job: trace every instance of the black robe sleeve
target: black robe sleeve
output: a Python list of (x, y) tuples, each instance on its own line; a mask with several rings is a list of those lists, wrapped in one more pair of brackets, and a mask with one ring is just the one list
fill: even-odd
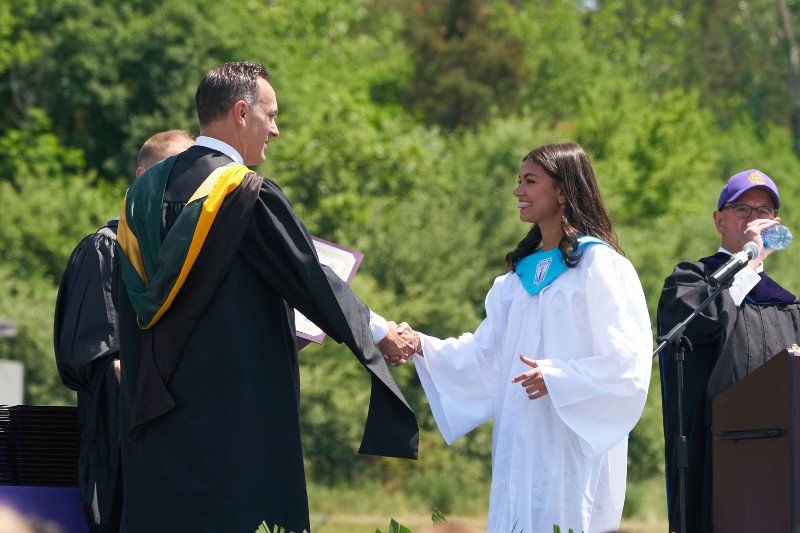
[[(714, 290), (706, 279), (706, 266), (698, 262), (684, 262), (677, 265), (672, 273), (665, 281), (658, 307), (658, 335), (666, 334), (677, 324), (688, 317)], [(735, 321), (737, 309), (727, 290), (723, 290), (687, 327), (685, 334), (693, 344), (707, 344), (719, 342), (725, 334), (725, 329)]]
[(352, 291), (348, 285), (331, 271), (320, 264), (311, 237), (279, 187), (272, 180), (264, 179), (248, 231), (252, 233), (244, 239), (241, 252), (267, 285), (293, 307), (296, 308), (338, 342), (345, 343), (371, 375), (372, 387), (369, 413), (359, 453), (409, 458), (417, 458), (418, 428), (415, 416), (391, 375), (382, 357), (374, 346), (369, 325), (369, 309)]
[(56, 303), (54, 326), (55, 357), (60, 377), (64, 385), (74, 390), (88, 390), (92, 381), (92, 364), (103, 358), (117, 356), (119, 349), (117, 330), (117, 314), (112, 299), (111, 287), (116, 238), (116, 221), (111, 221), (97, 232), (84, 238), (73, 251), (61, 280)]

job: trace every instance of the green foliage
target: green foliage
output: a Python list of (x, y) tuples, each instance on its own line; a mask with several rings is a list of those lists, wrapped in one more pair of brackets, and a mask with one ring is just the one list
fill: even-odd
[[(656, 358), (653, 363), (650, 387), (643, 415), (630, 435), (628, 445), (628, 475), (630, 479), (639, 480), (647, 479), (656, 476), (663, 475), (665, 470), (664, 463), (664, 441), (661, 408), (661, 390), (658, 361)], [(626, 492), (626, 506), (629, 498), (636, 496), (632, 493)]]
[[(0, 139), (0, 156), (6, 162), (0, 169), (0, 195), (5, 207), (0, 214), (0, 224), (4, 229), (0, 249), (0, 262), (15, 269), (17, 274), (37, 273), (51, 280), (58, 280), (65, 263), (65, 257), (77, 242), (70, 241), (89, 233), (83, 228), (90, 228), (113, 217), (107, 197), (100, 191), (86, 187), (93, 181), (91, 174), (82, 177), (83, 159), (80, 151), (61, 146), (51, 131), (48, 119), (40, 110), (32, 110), (30, 124), (24, 130), (8, 130)], [(98, 203), (106, 206), (108, 216), (102, 217), (97, 211)]]
[[(405, 526), (402, 525), (394, 519), (390, 519), (389, 533), (411, 533), (411, 530)], [(438, 509), (434, 507), (433, 512), (431, 518), (433, 524), (437, 524), (448, 523), (443, 513)], [(376, 533), (381, 533), (381, 529), (376, 529)]]
[(322, 346), (311, 345), (300, 352), (302, 368), (301, 375), (301, 389), (303, 396), (301, 404), (301, 417), (304, 451), (307, 457), (314, 458), (307, 471), (308, 478), (329, 485), (357, 480), (371, 469), (372, 459), (361, 460), (353, 453), (359, 445), (366, 413), (363, 407), (369, 403), (369, 379), (360, 369), (357, 361), (333, 341), (327, 340)]
[(0, 358), (21, 360), (25, 367), (25, 401), (38, 404), (74, 403), (74, 393), (60, 385), (53, 357), (52, 321), (57, 287), (68, 256), (81, 238), (115, 215), (120, 190), (113, 191), (107, 186), (91, 186), (92, 179), (80, 175), (83, 170), (83, 159), (80, 151), (63, 147), (52, 133), (47, 116), (34, 109), (27, 129), (5, 131), (0, 138), (0, 197), (0, 226), (3, 230), (0, 240), (0, 316), (11, 320), (18, 325), (18, 336), (0, 341)]
[[(285, 528), (275, 525), (271, 528), (267, 525), (266, 521), (262, 521), (255, 533), (295, 533), (290, 531), (286, 531)], [(409, 528), (401, 524), (393, 518), (391, 518), (388, 533), (412, 533)], [(446, 516), (437, 509), (435, 507), (431, 519), (433, 524), (447, 523)], [(377, 528), (375, 533), (381, 533), (381, 529)]]
[[(0, 5), (0, 72), (6, 71), (13, 63), (25, 64), (39, 58), (29, 24), (30, 19), (35, 13), (35, 0), (11, 0)], [(0, 112), (0, 116), (10, 111), (8, 108)]]
[(25, 384), (24, 402), (34, 404), (74, 404), (75, 394), (60, 383), (53, 358), (52, 321), (56, 292), (52, 283), (39, 277), (29, 277), (22, 279), (11, 274), (4, 264), (0, 269), (0, 317), (9, 319), (17, 325), (17, 336), (0, 339), (0, 359), (16, 360), (23, 363)]
[[(44, 108), (53, 120), (55, 132), (63, 143), (80, 148), (85, 152), (88, 167), (115, 179), (128, 177), (140, 144), (158, 130), (193, 127), (193, 96), (198, 82), (208, 68), (229, 58), (241, 44), (245, 33), (231, 31), (247, 13), (246, 4), (225, 5), (209, 0), (188, 3), (175, 0), (138, 0), (121, 4), (92, 0), (30, 0), (12, 2), (11, 17), (25, 17), (25, 28), (16, 30), (31, 43), (30, 52), (13, 52), (8, 70), (0, 68), (0, 96), (17, 104), (16, 114), (24, 119), (31, 107)], [(20, 126), (10, 115), (0, 122), (0, 127)]]
[[(272, 529), (267, 525), (266, 521), (262, 521), (255, 533), (295, 533), (292, 531), (288, 531), (284, 528), (277, 525), (273, 525)], [(306, 533), (305, 529), (302, 533)]]
[[(400, 524), (396, 520), (390, 519), (389, 533), (411, 533), (410, 529)], [(376, 529), (376, 533), (381, 533), (381, 529)]]
[[(553, 533), (561, 533), (561, 528), (557, 525), (553, 525)], [(574, 530), (570, 528), (568, 531), (568, 533), (574, 533)]]
[[(481, 124), (494, 112), (508, 112), (514, 105), (520, 88), (528, 74), (523, 61), (523, 42), (501, 30), (499, 16), (508, 14), (501, 8), (493, 9), (491, 5), (477, 0), (464, 0), (457, 2), (446, 0), (436, 0), (424, 2), (396, 2), (397, 7), (403, 10), (405, 19), (404, 40), (411, 50), (414, 69), (402, 98), (404, 105), (423, 121), (451, 130), (462, 126), (473, 127)], [(497, 106), (495, 102), (503, 102), (504, 106)]]

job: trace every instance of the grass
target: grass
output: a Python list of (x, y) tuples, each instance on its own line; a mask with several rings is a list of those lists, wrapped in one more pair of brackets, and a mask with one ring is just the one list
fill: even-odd
[[(380, 516), (369, 516), (343, 514), (325, 517), (311, 516), (311, 528), (314, 533), (375, 533), (376, 529), (387, 533), (390, 521), (390, 517)], [(431, 525), (430, 512), (426, 516), (420, 515), (402, 515), (393, 517), (399, 523), (411, 529), (412, 532)], [(471, 517), (459, 517), (449, 516), (448, 522), (458, 522), (474, 528), (478, 531), (485, 531), (486, 521)], [(325, 522), (317, 525), (317, 518), (323, 518)]]
[[(379, 484), (350, 488), (345, 487), (331, 488), (309, 484), (309, 498), (311, 509), (311, 530), (315, 533), (374, 533), (378, 528), (385, 532), (392, 518), (414, 531), (431, 524), (431, 513), (436, 502), (417, 502), (413, 495), (388, 491)], [(620, 529), (628, 533), (662, 533), (668, 530), (666, 516), (666, 500), (663, 476), (640, 482), (628, 482), (626, 505)], [(480, 501), (464, 502), (459, 507), (472, 509), (476, 512), (463, 516), (446, 513), (448, 521), (463, 523), (479, 531), (485, 531), (488, 500), (488, 496)]]
[[(312, 515), (312, 532), (317, 533), (375, 533), (376, 528), (387, 532), (390, 519), (384, 516), (372, 516), (339, 514), (322, 516), (318, 515)], [(621, 530), (627, 533), (662, 533), (667, 530), (667, 520), (648, 519), (622, 519)], [(395, 520), (415, 531), (431, 524), (430, 516), (419, 516), (395, 516)], [(486, 521), (475, 517), (460, 517), (450, 516), (447, 521), (461, 523), (481, 531), (485, 531)]]

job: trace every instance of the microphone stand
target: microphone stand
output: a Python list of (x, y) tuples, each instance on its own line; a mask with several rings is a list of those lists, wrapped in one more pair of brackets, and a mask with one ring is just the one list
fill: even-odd
[(685, 358), (685, 346), (691, 352), (693, 348), (689, 338), (684, 335), (687, 325), (703, 311), (717, 296), (723, 290), (730, 287), (733, 282), (733, 275), (729, 279), (719, 284), (703, 302), (684, 320), (676, 325), (666, 334), (658, 337), (659, 345), (653, 353), (653, 359), (664, 348), (669, 344), (675, 348), (675, 362), (677, 386), (678, 434), (676, 445), (677, 457), (676, 461), (679, 475), (679, 497), (678, 504), (680, 527), (679, 533), (686, 533), (685, 503), (686, 497), (686, 482), (685, 478), (688, 467), (688, 441), (684, 431), (683, 412), (683, 392), (684, 387), (683, 378), (683, 365)]

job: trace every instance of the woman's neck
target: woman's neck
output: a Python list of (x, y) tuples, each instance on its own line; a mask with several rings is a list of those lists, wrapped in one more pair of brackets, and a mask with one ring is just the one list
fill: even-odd
[(549, 228), (540, 226), (540, 229), (542, 237), (542, 245), (545, 252), (557, 247), (563, 237), (564, 233), (559, 224), (558, 226)]

